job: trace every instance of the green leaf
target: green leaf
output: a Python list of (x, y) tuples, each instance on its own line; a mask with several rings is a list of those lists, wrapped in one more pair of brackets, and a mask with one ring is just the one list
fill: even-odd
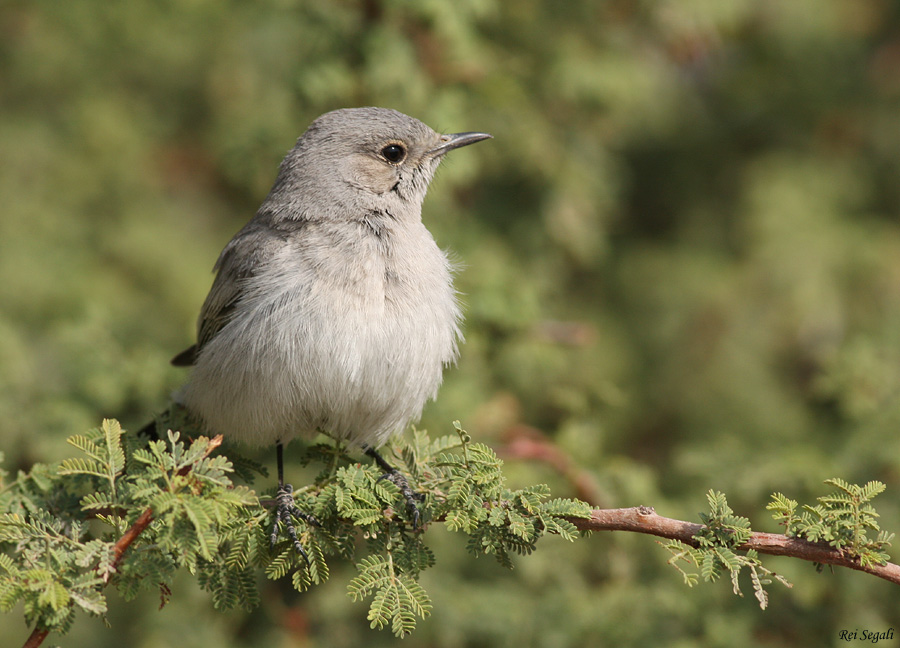
[(70, 598), (69, 593), (63, 585), (55, 581), (49, 581), (43, 588), (38, 599), (38, 604), (42, 606), (47, 606), (56, 611), (64, 608), (69, 605)]

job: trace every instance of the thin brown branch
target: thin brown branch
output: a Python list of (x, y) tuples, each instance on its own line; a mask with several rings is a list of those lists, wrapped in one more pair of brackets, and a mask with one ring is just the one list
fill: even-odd
[(49, 633), (48, 630), (40, 628), (35, 628), (24, 644), (22, 648), (36, 648), (41, 645)]
[(135, 522), (122, 536), (116, 543), (114, 547), (114, 554), (113, 567), (116, 568), (121, 560), (125, 552), (128, 548), (140, 534), (151, 522), (153, 513), (152, 509), (148, 508), (141, 514)]
[[(568, 518), (579, 530), (602, 531), (628, 531), (647, 534), (680, 541), (691, 546), (698, 545), (693, 538), (703, 527), (699, 524), (659, 516), (651, 506), (620, 509), (594, 509), (590, 518)], [(862, 565), (858, 559), (832, 547), (778, 534), (754, 532), (748, 541), (738, 548), (742, 550), (754, 550), (762, 554), (787, 556), (817, 563), (840, 566), (868, 573), (900, 585), (900, 565), (889, 563), (882, 565)]]
[[(208, 440), (207, 446), (202, 457), (207, 457), (217, 448), (223, 443), (223, 435), (219, 434)], [(180, 476), (187, 475), (192, 469), (194, 464), (190, 464), (181, 468), (176, 474)]]

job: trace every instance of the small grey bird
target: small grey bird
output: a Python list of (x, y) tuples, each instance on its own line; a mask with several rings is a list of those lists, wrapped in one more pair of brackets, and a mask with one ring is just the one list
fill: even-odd
[(276, 444), (279, 476), (278, 519), (283, 520), (298, 550), (303, 553), (288, 514), (306, 517), (294, 507), (291, 487), (283, 482), (282, 446), (296, 436), (311, 438), (319, 431), (367, 451), (402, 489), (416, 524), (418, 516), (408, 484), (375, 452), (391, 435), (419, 417), (427, 400), (434, 397), (442, 379), (443, 368), (456, 360), (461, 312), (452, 283), (452, 266), (421, 221), (421, 207), (429, 184), (446, 152), (492, 137), (478, 132), (439, 134), (418, 120), (393, 110), (372, 107), (332, 111), (317, 118), (282, 161), (274, 186), (256, 214), (224, 248), (215, 266), (216, 276), (199, 318), (197, 343), (173, 359), (175, 366), (194, 366), (188, 382), (174, 396), (209, 432), (254, 445)]

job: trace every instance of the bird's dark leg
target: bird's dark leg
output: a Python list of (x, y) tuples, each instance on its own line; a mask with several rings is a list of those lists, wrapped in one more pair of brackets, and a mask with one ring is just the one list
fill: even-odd
[(378, 465), (384, 472), (383, 478), (389, 480), (397, 486), (405, 500), (408, 513), (412, 522), (413, 529), (418, 529), (420, 521), (420, 513), (418, 509), (417, 502), (421, 497), (416, 494), (411, 488), (408, 481), (405, 476), (387, 462), (374, 448), (366, 447), (365, 454), (373, 458)]
[(302, 519), (309, 524), (319, 525), (313, 516), (298, 509), (293, 498), (293, 489), (292, 485), (284, 483), (283, 456), (283, 445), (280, 441), (276, 445), (278, 484), (276, 496), (275, 517), (270, 538), (270, 543), (273, 548), (278, 540), (279, 521), (282, 522), (296, 550), (309, 565), (309, 558), (298, 538), (292, 516)]

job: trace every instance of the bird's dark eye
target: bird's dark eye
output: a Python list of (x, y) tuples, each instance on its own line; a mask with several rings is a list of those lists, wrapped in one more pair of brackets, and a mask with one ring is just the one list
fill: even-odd
[(397, 163), (403, 160), (406, 154), (405, 148), (399, 144), (393, 143), (386, 146), (382, 149), (381, 153), (386, 160), (392, 163)]

